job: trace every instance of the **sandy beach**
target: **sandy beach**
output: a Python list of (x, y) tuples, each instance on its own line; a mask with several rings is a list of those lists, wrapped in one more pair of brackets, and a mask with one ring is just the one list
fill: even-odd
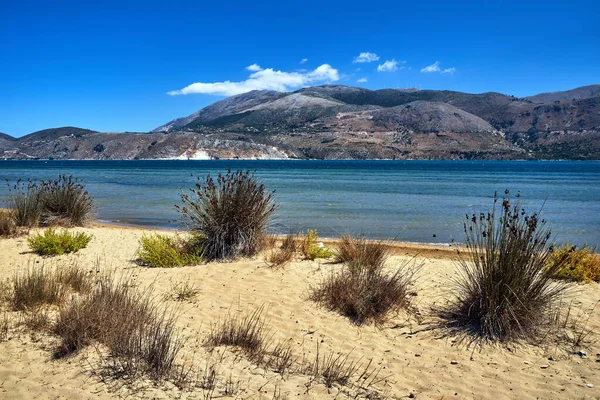
[[(168, 269), (144, 268), (134, 262), (140, 237), (149, 230), (133, 227), (118, 227), (97, 224), (91, 227), (74, 229), (94, 235), (88, 247), (75, 254), (44, 258), (30, 252), (26, 237), (0, 239), (0, 281), (11, 279), (20, 268), (44, 266), (49, 267), (73, 263), (90, 270), (130, 274), (133, 283), (142, 289), (151, 285), (157, 299), (178, 310), (177, 326), (186, 343), (178, 364), (191, 367), (200, 374), (210, 365), (215, 367), (218, 379), (213, 398), (268, 399), (400, 398), (442, 399), (600, 399), (600, 344), (596, 335), (600, 330), (600, 306), (593, 307), (600, 301), (600, 284), (574, 285), (568, 300), (583, 318), (588, 318), (586, 327), (593, 332), (584, 348), (587, 358), (566, 351), (555, 345), (537, 347), (528, 345), (490, 346), (475, 349), (454, 345), (452, 338), (441, 338), (440, 332), (427, 329), (434, 320), (430, 310), (432, 306), (445, 303), (452, 295), (452, 280), (456, 275), (455, 248), (404, 244), (397, 246), (386, 266), (391, 269), (408, 262), (421, 266), (414, 288), (418, 317), (395, 315), (382, 326), (355, 326), (348, 319), (320, 307), (308, 298), (310, 288), (340, 266), (324, 261), (294, 261), (281, 269), (268, 268), (262, 254), (252, 259)], [(6, 340), (0, 342), (0, 399), (50, 399), (167, 398), (198, 399), (209, 398), (201, 387), (181, 390), (171, 383), (138, 382), (133, 386), (114, 380), (103, 380), (98, 371), (98, 354), (92, 347), (67, 359), (52, 360), (52, 349), (58, 340), (50, 334), (33, 333), (18, 324), (19, 314), (4, 307), (11, 326)], [(299, 361), (314, 359), (317, 349), (322, 354), (343, 354), (365, 366), (372, 360), (370, 369), (377, 370), (377, 379), (365, 390), (354, 385), (329, 387), (302, 374), (279, 374), (255, 365), (231, 349), (220, 347), (211, 353), (202, 344), (213, 325), (229, 314), (247, 314), (263, 306), (267, 325), (274, 340), (290, 341)], [(173, 285), (188, 281), (199, 290), (193, 301), (180, 302), (167, 298)]]

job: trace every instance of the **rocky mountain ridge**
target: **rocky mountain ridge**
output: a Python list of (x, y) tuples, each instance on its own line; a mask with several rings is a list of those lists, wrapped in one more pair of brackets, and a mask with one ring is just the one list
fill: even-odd
[(296, 158), (351, 159), (600, 159), (600, 85), (593, 85), (562, 92), (548, 93), (522, 98), (496, 93), (473, 94), (451, 91), (388, 89), (374, 90), (338, 85), (322, 85), (287, 93), (264, 90), (252, 91), (218, 101), (186, 117), (177, 118), (148, 133), (103, 133), (72, 127), (43, 130), (17, 139), (0, 136), (0, 157), (20, 159), (35, 158), (77, 159), (190, 158)]

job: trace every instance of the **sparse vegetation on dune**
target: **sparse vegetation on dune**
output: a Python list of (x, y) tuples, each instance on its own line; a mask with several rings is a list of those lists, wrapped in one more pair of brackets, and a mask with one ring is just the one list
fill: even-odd
[(265, 256), (265, 260), (270, 267), (280, 267), (285, 265), (291, 261), (296, 253), (297, 249), (296, 239), (296, 235), (288, 234), (283, 240), (280, 246), (272, 249)]
[(366, 266), (358, 264), (351, 267), (345, 266), (338, 272), (334, 272), (322, 282), (313, 288), (310, 298), (330, 310), (338, 312), (347, 317), (353, 322), (358, 325), (370, 322), (383, 323), (389, 315), (402, 309), (411, 311), (411, 302), (410, 287), (413, 283), (418, 267), (412, 267), (407, 264), (398, 267), (394, 273), (385, 272), (382, 266)]
[(174, 237), (162, 234), (152, 234), (148, 235), (143, 235), (140, 240), (140, 248), (137, 253), (140, 263), (146, 266), (163, 268), (167, 268), (200, 264), (202, 261), (202, 239), (192, 237), (191, 239), (185, 240), (179, 237)]
[(557, 264), (560, 266), (556, 271), (554, 275), (555, 278), (579, 282), (600, 282), (600, 256), (596, 252), (596, 248), (590, 249), (585, 245), (580, 248), (573, 246), (566, 242), (563, 246), (553, 249), (547, 264), (548, 269), (553, 270)]
[(0, 209), (0, 237), (13, 237), (17, 235), (23, 231), (17, 225), (15, 221), (14, 211), (10, 210)]
[(36, 182), (29, 180), (26, 182), (19, 180), (13, 185), (8, 184), (9, 186), (9, 190), (8, 203), (14, 216), (15, 222), (18, 226), (25, 227), (34, 227), (39, 224), (41, 216), (41, 196), (39, 187)]
[(101, 278), (89, 295), (78, 298), (72, 298), (70, 302), (61, 307), (53, 332), (61, 338), (61, 343), (55, 354), (60, 357), (73, 353), (94, 342), (100, 343), (106, 346), (110, 353), (111, 368), (132, 378), (144, 373), (157, 380), (168, 377), (172, 370), (175, 360), (183, 345), (183, 339), (175, 332), (175, 315), (167, 309), (159, 307), (152, 299), (150, 290), (140, 292), (127, 283), (127, 278), (115, 279), (108, 275)]
[(209, 175), (198, 183), (195, 188), (190, 189), (191, 194), (182, 194), (183, 206), (177, 206), (185, 223), (194, 233), (203, 237), (202, 246), (202, 255), (206, 260), (234, 259), (241, 256), (253, 256), (260, 250), (262, 238), (270, 217), (277, 208), (273, 201), (272, 192), (268, 193), (265, 188), (250, 171), (244, 172), (239, 170), (235, 172), (228, 171), (224, 174), (219, 173), (216, 180)]
[(552, 280), (565, 262), (557, 262), (547, 267), (552, 252), (547, 245), (551, 231), (545, 227), (545, 221), (539, 219), (539, 214), (527, 214), (518, 201), (513, 203), (507, 190), (498, 211), (497, 206), (498, 198), (494, 195), (494, 206), (491, 212), (469, 215), (464, 225), (467, 251), (461, 253), (460, 262), (461, 275), (456, 282), (457, 297), (440, 313), (449, 332), (469, 341), (511, 341), (528, 340), (537, 336), (550, 321), (550, 317), (566, 287), (563, 283)]
[(338, 263), (344, 263), (352, 270), (364, 267), (371, 268), (382, 268), (390, 255), (388, 246), (381, 242), (368, 240), (362, 236), (357, 238), (349, 235), (345, 235), (340, 238), (335, 255), (335, 261)]
[(72, 233), (65, 229), (61, 231), (57, 231), (53, 228), (48, 228), (42, 233), (38, 233), (28, 238), (29, 245), (33, 251), (43, 255), (51, 256), (54, 255), (61, 255), (67, 253), (77, 252), (81, 249), (86, 247), (92, 238), (92, 236), (85, 233), (84, 232)]

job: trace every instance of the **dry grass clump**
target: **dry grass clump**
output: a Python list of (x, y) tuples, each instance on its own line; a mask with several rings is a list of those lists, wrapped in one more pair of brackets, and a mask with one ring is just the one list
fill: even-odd
[(270, 267), (280, 267), (285, 265), (291, 261), (296, 253), (297, 249), (296, 242), (296, 235), (288, 234), (283, 240), (281, 246), (273, 249), (265, 256), (265, 260)]
[(175, 331), (175, 319), (173, 314), (164, 309), (159, 308), (150, 296), (150, 291), (140, 292), (136, 290), (124, 280), (116, 280), (109, 276), (100, 279), (93, 291), (88, 295), (73, 299), (61, 308), (53, 330), (61, 339), (61, 343), (56, 352), (57, 357), (68, 355), (94, 342), (105, 345), (110, 352), (113, 369), (131, 378), (145, 372), (155, 379), (161, 379), (167, 377), (172, 369), (176, 358), (183, 345), (182, 339), (178, 337)]
[(580, 248), (570, 245), (567, 241), (562, 247), (554, 248), (547, 263), (547, 269), (555, 269), (555, 265), (561, 266), (555, 271), (554, 278), (580, 282), (600, 282), (600, 257), (596, 252), (596, 248), (590, 249), (585, 245)]
[(328, 248), (324, 246), (322, 242), (318, 242), (318, 235), (316, 230), (309, 230), (306, 235), (304, 235), (302, 239), (300, 248), (303, 255), (305, 259), (310, 260), (314, 260), (318, 258), (329, 258), (333, 256), (333, 252)]
[(11, 302), (13, 309), (21, 311), (36, 308), (42, 305), (60, 304), (65, 300), (67, 293), (65, 285), (60, 281), (59, 276), (55, 270), (49, 269), (43, 266), (38, 268), (30, 267), (18, 271), (13, 278), (13, 282)]
[(152, 267), (167, 268), (200, 264), (202, 260), (201, 254), (202, 250), (201, 246), (195, 243), (202, 240), (195, 238), (186, 241), (178, 237), (172, 237), (168, 235), (158, 234), (144, 235), (140, 238), (140, 248), (137, 253), (141, 264)]
[(260, 250), (262, 238), (270, 217), (278, 207), (273, 203), (272, 192), (268, 193), (265, 188), (250, 171), (244, 172), (240, 170), (232, 173), (229, 169), (226, 174), (219, 173), (216, 180), (209, 175), (190, 190), (191, 194), (182, 194), (183, 206), (177, 206), (184, 221), (194, 233), (205, 238), (202, 243), (202, 255), (206, 260), (233, 259), (242, 256), (253, 256)]
[(410, 311), (411, 307), (410, 287), (413, 283), (415, 274), (418, 268), (410, 268), (408, 263), (401, 266), (393, 273), (386, 273), (381, 266), (374, 266), (368, 267), (359, 265), (352, 268), (344, 266), (341, 271), (332, 274), (312, 290), (310, 298), (330, 310), (338, 312), (347, 317), (358, 326), (371, 321), (377, 324), (384, 322), (389, 314), (404, 309)]
[(59, 232), (52, 228), (48, 228), (42, 233), (38, 233), (28, 238), (29, 245), (33, 251), (42, 255), (61, 255), (67, 253), (77, 252), (81, 249), (86, 247), (92, 238), (92, 236), (82, 232), (76, 233), (72, 233), (65, 229)]
[(528, 340), (538, 335), (548, 323), (550, 315), (565, 289), (565, 285), (552, 279), (563, 266), (560, 262), (547, 268), (551, 253), (546, 244), (550, 237), (550, 231), (545, 228), (545, 220), (540, 220), (537, 213), (527, 214), (519, 202), (512, 203), (507, 190), (500, 207), (500, 215), (496, 215), (497, 195), (494, 196), (494, 207), (491, 212), (468, 216), (464, 225), (467, 251), (463, 252), (459, 262), (462, 273), (456, 284), (457, 294), (455, 300), (441, 312), (445, 327), (452, 333), (473, 341), (503, 341)]
[(39, 225), (83, 226), (91, 218), (93, 211), (93, 200), (81, 182), (72, 176), (61, 175), (55, 180), (44, 180), (38, 183), (30, 180), (26, 182), (19, 180), (10, 188), (9, 203), (12, 210), (14, 209), (15, 221), (18, 226), (33, 227)]
[(14, 212), (12, 210), (0, 209), (0, 237), (14, 237), (18, 235), (23, 232), (16, 224)]
[(199, 293), (199, 289), (190, 281), (188, 276), (188, 280), (176, 282), (171, 282), (171, 286), (169, 292), (165, 295), (165, 299), (169, 300), (180, 301), (191, 301), (195, 300)]
[(345, 235), (341, 237), (335, 256), (336, 263), (345, 263), (351, 269), (357, 269), (362, 267), (377, 268), (382, 268), (390, 255), (388, 246), (381, 242), (367, 240), (363, 236), (356, 238), (349, 235)]

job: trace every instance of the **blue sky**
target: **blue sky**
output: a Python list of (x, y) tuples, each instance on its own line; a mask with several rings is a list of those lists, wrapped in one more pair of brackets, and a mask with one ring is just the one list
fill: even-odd
[(185, 116), (227, 95), (254, 88), (296, 89), (302, 86), (333, 83), (371, 88), (406, 87), (456, 90), (475, 93), (494, 91), (521, 96), (600, 83), (600, 5), (595, 0), (495, 1), (386, 1), (368, 2), (312, 0), (271, 2), (197, 1), (45, 1), (41, 2), (0, 0), (0, 131), (17, 137), (40, 129), (70, 125), (103, 131), (148, 131), (176, 117)]

